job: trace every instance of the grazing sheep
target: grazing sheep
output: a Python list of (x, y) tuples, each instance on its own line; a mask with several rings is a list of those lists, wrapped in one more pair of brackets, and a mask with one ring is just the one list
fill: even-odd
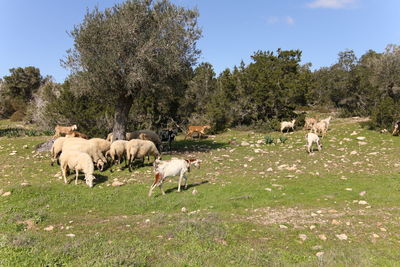
[(88, 139), (88, 136), (85, 134), (75, 131), (72, 131), (68, 133), (64, 136), (67, 137), (79, 137), (84, 139)]
[(66, 134), (72, 131), (77, 130), (77, 125), (67, 126), (62, 126), (56, 125), (55, 128), (55, 133), (53, 137), (53, 138), (61, 136), (61, 134)]
[(64, 178), (64, 182), (67, 183), (66, 174), (68, 169), (71, 170), (75, 170), (76, 174), (75, 183), (76, 185), (78, 179), (79, 171), (83, 172), (85, 175), (86, 184), (90, 187), (93, 187), (93, 180), (96, 178), (93, 174), (94, 170), (94, 166), (91, 157), (86, 153), (81, 152), (77, 151), (63, 151), (60, 156), (60, 162), (62, 174)]
[(133, 162), (136, 158), (141, 158), (144, 164), (144, 157), (147, 156), (151, 155), (155, 157), (155, 159), (160, 157), (161, 155), (156, 147), (154, 143), (148, 140), (132, 139), (126, 144), (126, 157), (127, 163), (129, 167), (129, 171), (131, 171)]
[(162, 188), (162, 184), (165, 178), (179, 175), (178, 192), (180, 192), (182, 179), (183, 177), (185, 180), (184, 188), (187, 189), (187, 178), (186, 173), (190, 171), (190, 166), (193, 165), (199, 168), (200, 166), (201, 160), (197, 159), (191, 159), (187, 160), (183, 159), (170, 159), (172, 160), (164, 161), (156, 160), (154, 164), (155, 168), (155, 179), (153, 183), (150, 188), (148, 195), (150, 197), (155, 187), (159, 186), (161, 191), (164, 196), (166, 194)]
[(200, 140), (202, 136), (205, 135), (205, 130), (211, 128), (211, 126), (207, 125), (203, 125), (205, 126), (189, 126), (188, 129), (187, 133), (184, 139), (186, 140), (186, 139), (189, 135), (192, 139), (193, 137), (193, 133), (197, 132), (198, 134), (199, 132), (199, 138)]
[(96, 145), (103, 154), (104, 155), (110, 148), (111, 144), (112, 143), (104, 139), (100, 138), (92, 138), (88, 140), (88, 141)]
[(307, 133), (305, 137), (307, 141), (307, 152), (310, 153), (312, 152), (312, 145), (315, 143), (317, 146), (319, 152), (322, 148), (322, 146), (319, 137), (314, 133)]
[(62, 152), (67, 151), (77, 151), (89, 154), (93, 161), (96, 165), (99, 170), (103, 171), (104, 167), (104, 166), (107, 162), (106, 158), (104, 156), (101, 151), (97, 146), (95, 142), (90, 142), (90, 140), (80, 139), (82, 140), (67, 140), (73, 138), (68, 138), (68, 139), (64, 141), (64, 143), (62, 147)]
[(305, 130), (311, 130), (313, 126), (317, 123), (317, 120), (314, 118), (305, 118), (305, 122), (304, 127)]
[(290, 122), (285, 121), (281, 122), (280, 132), (281, 130), (282, 134), (284, 130), (287, 129), (287, 133), (291, 128), (294, 132), (294, 127), (296, 120), (297, 119), (294, 119)]
[(57, 161), (58, 158), (62, 151), (62, 147), (63, 147), (65, 141), (68, 140), (68, 142), (73, 141), (82, 141), (86, 140), (81, 138), (63, 137), (58, 137), (54, 142), (51, 148), (51, 166), (53, 166), (55, 161)]
[[(111, 145), (109, 151), (107, 151), (106, 155), (107, 157), (107, 155), (111, 157), (113, 163), (115, 163), (116, 157), (118, 158), (118, 164), (120, 164), (121, 160), (126, 152), (126, 144), (129, 142), (125, 140), (115, 140)], [(125, 159), (126, 161), (126, 156)]]

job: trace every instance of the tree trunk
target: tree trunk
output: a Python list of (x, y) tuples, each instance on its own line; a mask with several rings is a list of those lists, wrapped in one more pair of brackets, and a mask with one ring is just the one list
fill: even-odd
[(113, 141), (116, 140), (125, 140), (126, 128), (127, 121), (128, 119), (128, 115), (133, 102), (133, 96), (120, 96), (115, 107), (114, 121), (113, 134)]

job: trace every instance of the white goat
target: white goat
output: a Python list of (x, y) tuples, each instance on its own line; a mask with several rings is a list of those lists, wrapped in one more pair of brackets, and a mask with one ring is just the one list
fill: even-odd
[(179, 175), (178, 192), (180, 192), (182, 179), (183, 177), (185, 180), (185, 190), (187, 187), (187, 178), (186, 173), (190, 171), (190, 166), (193, 165), (199, 168), (200, 166), (201, 160), (197, 159), (191, 159), (187, 160), (183, 159), (173, 159), (165, 161), (156, 160), (154, 164), (155, 168), (155, 180), (150, 188), (148, 196), (150, 197), (154, 188), (159, 185), (161, 191), (164, 196), (166, 194), (162, 188), (162, 184), (165, 178)]
[(315, 143), (317, 146), (319, 152), (322, 148), (322, 146), (319, 137), (314, 133), (307, 133), (305, 137), (307, 141), (307, 152), (310, 153), (312, 152), (312, 145)]
[(283, 134), (283, 130), (287, 129), (287, 133), (289, 130), (290, 129), (294, 130), (294, 127), (296, 119), (295, 119), (290, 122), (285, 121), (281, 122), (281, 126), (280, 130)]

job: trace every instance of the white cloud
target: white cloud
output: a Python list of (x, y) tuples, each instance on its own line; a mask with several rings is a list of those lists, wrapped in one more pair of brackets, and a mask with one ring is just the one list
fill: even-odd
[(295, 21), (294, 20), (291, 16), (288, 16), (285, 18), (285, 22), (289, 25), (293, 25)]
[(269, 18), (268, 16), (267, 23), (269, 24), (286, 23), (284, 24), (290, 25), (294, 25), (295, 21), (291, 16), (281, 17), (274, 16), (270, 16)]
[(307, 6), (311, 8), (321, 8), (340, 9), (353, 7), (356, 4), (357, 0), (315, 0), (313, 1), (308, 3)]

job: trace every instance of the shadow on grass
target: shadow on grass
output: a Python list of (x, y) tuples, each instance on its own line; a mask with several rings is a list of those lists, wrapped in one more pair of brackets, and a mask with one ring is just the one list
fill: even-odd
[[(181, 185), (181, 190), (184, 191), (189, 190), (190, 188), (199, 186), (205, 184), (209, 182), (210, 181), (206, 180), (204, 181), (203, 181), (199, 183), (192, 184), (188, 184), (186, 190), (183, 185), (182, 187)], [(179, 186), (175, 186), (177, 187), (171, 188), (165, 191), (166, 194), (170, 193), (174, 191), (177, 191), (178, 187)]]
[(218, 142), (214, 142), (214, 140), (208, 139), (188, 139), (186, 140), (179, 140), (172, 142), (171, 147), (171, 151), (164, 151), (163, 153), (167, 154), (187, 152), (187, 153), (196, 152), (209, 152), (210, 150), (214, 150), (220, 148), (224, 148), (230, 145), (227, 143)]

